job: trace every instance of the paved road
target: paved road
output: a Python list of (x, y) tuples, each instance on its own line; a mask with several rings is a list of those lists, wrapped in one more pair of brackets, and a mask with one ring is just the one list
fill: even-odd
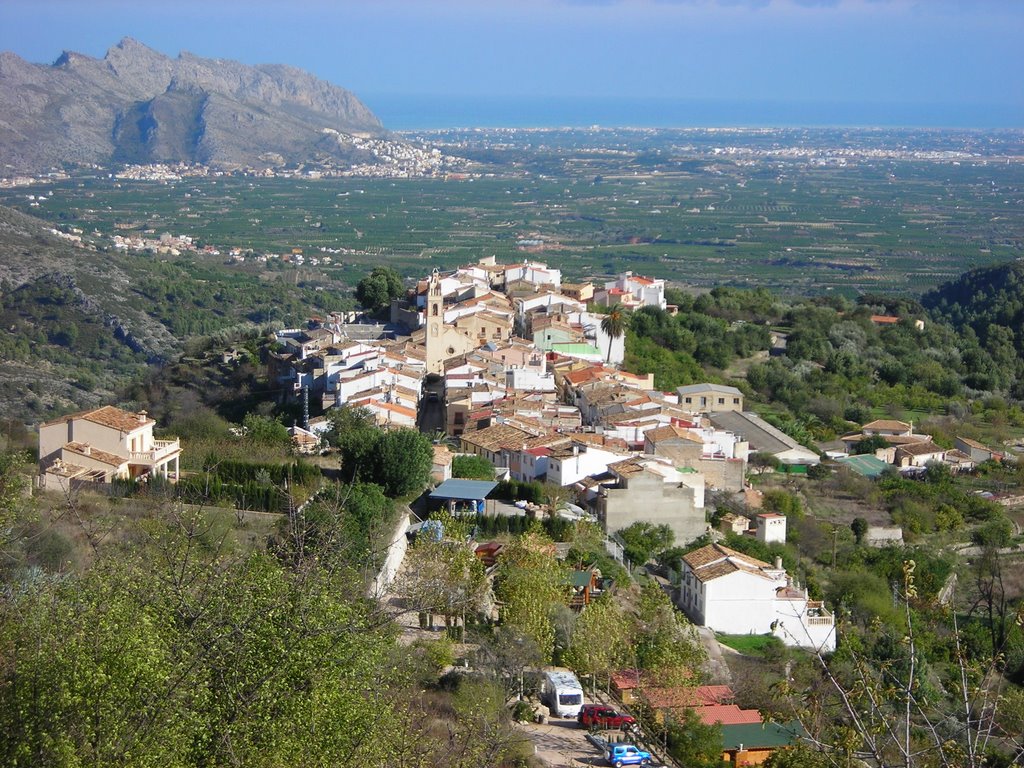
[(606, 765), (604, 759), (594, 746), (586, 739), (587, 729), (581, 728), (575, 720), (552, 719), (546, 724), (523, 723), (518, 727), (534, 742), (536, 755), (550, 768), (580, 768), (584, 766), (597, 766)]

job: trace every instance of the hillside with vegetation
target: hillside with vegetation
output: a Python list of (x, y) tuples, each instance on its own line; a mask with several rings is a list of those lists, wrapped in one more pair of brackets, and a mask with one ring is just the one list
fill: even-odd
[(1019, 399), (1024, 399), (1024, 262), (1019, 261), (974, 269), (924, 295), (921, 302), (935, 318), (942, 318), (986, 350), (993, 363), (989, 379), (1009, 390)]
[(301, 322), (310, 314), (351, 307), (345, 287), (338, 285), (338, 292), (316, 290), (320, 285), (280, 279), (280, 275), (226, 269), (207, 259), (137, 254), (75, 243), (59, 236), (43, 221), (0, 206), (0, 326), (7, 331), (0, 340), (0, 415), (23, 415), (27, 420), (107, 401), (151, 367), (180, 355), (190, 339), (241, 329)]

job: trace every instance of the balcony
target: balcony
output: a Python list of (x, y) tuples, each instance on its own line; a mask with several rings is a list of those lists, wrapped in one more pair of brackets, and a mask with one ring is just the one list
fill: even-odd
[(154, 440), (152, 449), (148, 451), (130, 451), (129, 456), (130, 462), (136, 464), (157, 465), (172, 457), (176, 454), (180, 452), (180, 443), (178, 439), (172, 440)]

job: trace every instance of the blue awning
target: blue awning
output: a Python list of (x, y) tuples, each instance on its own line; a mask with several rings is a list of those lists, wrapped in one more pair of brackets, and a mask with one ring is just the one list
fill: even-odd
[(460, 500), (477, 501), (485, 499), (490, 492), (499, 484), (493, 481), (486, 481), (462, 479), (448, 479), (430, 493), (430, 498), (445, 500)]

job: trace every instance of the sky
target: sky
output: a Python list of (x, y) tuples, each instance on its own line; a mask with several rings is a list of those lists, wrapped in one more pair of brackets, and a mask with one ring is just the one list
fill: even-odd
[(0, 50), (10, 50), (33, 62), (51, 62), (65, 49), (98, 57), (125, 35), (172, 56), (184, 49), (200, 56), (295, 65), (349, 89), (373, 105), (424, 104), (429, 96), (441, 103), (498, 100), (513, 108), (536, 103), (663, 100), (851, 107), (868, 104), (872, 114), (920, 115), (922, 124), (945, 121), (965, 125), (1024, 125), (1024, 0), (280, 0), (0, 0)]

